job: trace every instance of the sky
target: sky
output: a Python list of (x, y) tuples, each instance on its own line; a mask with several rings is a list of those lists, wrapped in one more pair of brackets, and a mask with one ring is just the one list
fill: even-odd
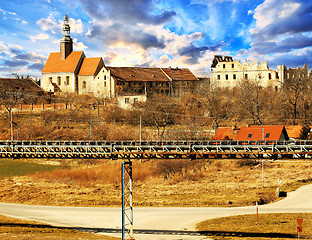
[(233, 56), (234, 60), (267, 61), (270, 69), (276, 69), (277, 65), (285, 65), (292, 68), (302, 67), (305, 62), (312, 69), (312, 0), (307, 0), (0, 0), (0, 77), (12, 77), (12, 73), (40, 78), (43, 67), (50, 53), (59, 51), (59, 42), (62, 36), (63, 17), (68, 14), (75, 51), (84, 51), (87, 57), (102, 57), (106, 66), (175, 67), (188, 68), (198, 76), (205, 76), (209, 75), (211, 63), (214, 55), (228, 55)]

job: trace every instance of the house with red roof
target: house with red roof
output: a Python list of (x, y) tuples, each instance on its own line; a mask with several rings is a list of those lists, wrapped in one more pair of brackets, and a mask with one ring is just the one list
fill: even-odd
[(70, 36), (70, 28), (67, 14), (64, 18), (63, 31), (63, 36), (60, 42), (60, 52), (51, 53), (42, 71), (42, 79), (41, 84), (42, 88), (49, 92), (53, 92), (57, 89), (60, 93), (72, 93), (84, 95), (89, 95), (104, 98), (117, 98), (118, 102), (122, 101), (127, 106), (132, 106), (135, 102), (146, 101), (147, 96), (155, 93), (160, 94), (164, 94), (172, 96), (179, 96), (183, 93), (193, 91), (200, 80), (188, 69), (184, 68), (154, 68), (132, 67), (107, 67), (101, 57), (91, 58), (86, 58), (84, 51), (73, 51), (73, 42)]
[(214, 138), (214, 140), (229, 140), (250, 141), (280, 141), (289, 140), (289, 137), (285, 126), (275, 125), (270, 126), (262, 125), (264, 126), (256, 125), (254, 126), (242, 126), (241, 128), (233, 127), (219, 127)]
[(214, 139), (215, 140), (235, 140), (236, 138), (237, 133), (239, 132), (239, 127), (238, 129), (235, 125), (234, 127), (219, 127), (216, 132)]
[(276, 125), (268, 126), (262, 125), (264, 126), (256, 125), (258, 126), (254, 126), (244, 127), (246, 126), (241, 127), (236, 136), (236, 140), (243, 141), (280, 141), (289, 140), (289, 139), (285, 126)]

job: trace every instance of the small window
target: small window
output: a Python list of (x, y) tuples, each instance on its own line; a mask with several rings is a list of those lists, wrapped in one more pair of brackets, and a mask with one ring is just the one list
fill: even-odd
[(232, 64), (232, 68), (234, 68), (234, 64)]
[(223, 68), (227, 67), (225, 66), (227, 65), (223, 64)]
[(106, 87), (106, 82), (104, 82), (104, 87)]
[(270, 134), (271, 133), (266, 133), (265, 138), (269, 138)]
[(134, 103), (138, 103), (139, 101), (139, 99), (138, 98), (134, 98)]
[(271, 81), (272, 78), (271, 73), (269, 73), (268, 76), (268, 77)]
[(245, 78), (247, 81), (248, 77), (248, 74), (245, 74)]
[(228, 74), (226, 74), (225, 77), (226, 80), (228, 80)]
[(217, 79), (220, 80), (220, 75), (217, 75)]
[(49, 83), (52, 83), (52, 77), (49, 77)]
[(251, 139), (250, 138), (252, 137), (252, 133), (249, 133), (247, 138)]
[(233, 74), (233, 79), (236, 80), (236, 74)]
[(83, 89), (87, 88), (86, 87), (86, 81), (83, 81), (82, 86)]
[(106, 80), (106, 74), (104, 77), (104, 80)]
[(66, 76), (66, 85), (69, 85), (69, 76)]
[(57, 78), (57, 83), (60, 87), (61, 83), (61, 77), (59, 75)]
[(125, 102), (126, 104), (130, 103), (130, 99), (129, 98), (125, 98)]

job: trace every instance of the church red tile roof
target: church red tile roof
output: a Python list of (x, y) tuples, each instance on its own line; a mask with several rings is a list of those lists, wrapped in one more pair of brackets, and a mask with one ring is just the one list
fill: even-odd
[(83, 61), (82, 65), (79, 72), (78, 76), (95, 75), (99, 74), (98, 73), (104, 65), (103, 59), (101, 57), (98, 57), (94, 58), (84, 58)]
[(78, 67), (79, 63), (85, 56), (83, 51), (74, 51), (70, 53), (70, 54), (65, 60), (61, 60), (61, 56), (60, 52), (50, 53), (49, 57), (42, 71), (42, 73), (51, 73), (56, 72), (54, 73), (63, 72), (74, 72), (78, 71)]

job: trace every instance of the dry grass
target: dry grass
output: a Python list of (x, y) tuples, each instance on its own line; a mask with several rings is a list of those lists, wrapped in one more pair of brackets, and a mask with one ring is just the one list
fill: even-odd
[(90, 233), (83, 232), (76, 230), (58, 227), (54, 227), (50, 225), (40, 223), (33, 221), (29, 221), (17, 219), (0, 215), (0, 238), (3, 240), (11, 240), (16, 239), (27, 240), (25, 239), (40, 240), (44, 239), (47, 240), (53, 240), (57, 239), (64, 240), (75, 240), (79, 239), (92, 240), (100, 239), (105, 240), (116, 240), (121, 238), (112, 237)]
[[(310, 182), (312, 171), (312, 162), (308, 161), (280, 162), (265, 162), (264, 167), (264, 180), (262, 184), (262, 173), (261, 164), (255, 165), (241, 166), (237, 160), (216, 160), (204, 163), (200, 168), (198, 162), (186, 161), (182, 170), (171, 174), (170, 178), (165, 179), (163, 172), (159, 170), (163, 160), (152, 160), (147, 162), (133, 161), (133, 172), (134, 206), (187, 206), (192, 207), (199, 206), (234, 206), (253, 205), (256, 201), (262, 204), (275, 201), (275, 192), (279, 179), (283, 180), (281, 190), (290, 191)], [(82, 164), (83, 161), (75, 162), (73, 161), (67, 164), (73, 167), (70, 169), (56, 170), (52, 172), (42, 173), (21, 177), (7, 178), (0, 181), (0, 186), (3, 191), (0, 192), (0, 201), (30, 204), (81, 206), (121, 206), (121, 183), (120, 162), (104, 161), (84, 162), (87, 164)], [(181, 165), (177, 165), (181, 170)], [(198, 164), (198, 167), (193, 166)]]
[[(104, 166), (97, 166), (89, 168), (81, 167), (83, 168), (62, 169), (58, 169), (51, 172), (40, 172), (33, 175), (32, 178), (37, 180), (42, 179), (51, 182), (61, 182), (65, 184), (83, 186), (87, 187), (91, 186), (95, 186), (101, 184), (111, 184), (116, 185), (121, 184), (121, 164), (117, 163), (109, 164), (109, 163)], [(149, 163), (137, 163), (133, 171), (133, 181), (143, 181), (148, 178), (154, 175), (153, 165)]]
[(300, 235), (300, 239), (312, 239), (311, 233), (312, 229), (311, 220), (312, 222), (312, 214), (308, 213), (281, 213), (277, 214), (260, 214), (258, 222), (256, 220), (256, 215), (245, 215), (229, 217), (207, 220), (196, 225), (196, 229), (204, 235), (210, 236), (214, 239), (249, 240), (253, 239), (262, 240), (280, 239), (289, 240), (297, 238), (297, 219), (304, 219), (303, 224), (302, 222), (303, 231)]

